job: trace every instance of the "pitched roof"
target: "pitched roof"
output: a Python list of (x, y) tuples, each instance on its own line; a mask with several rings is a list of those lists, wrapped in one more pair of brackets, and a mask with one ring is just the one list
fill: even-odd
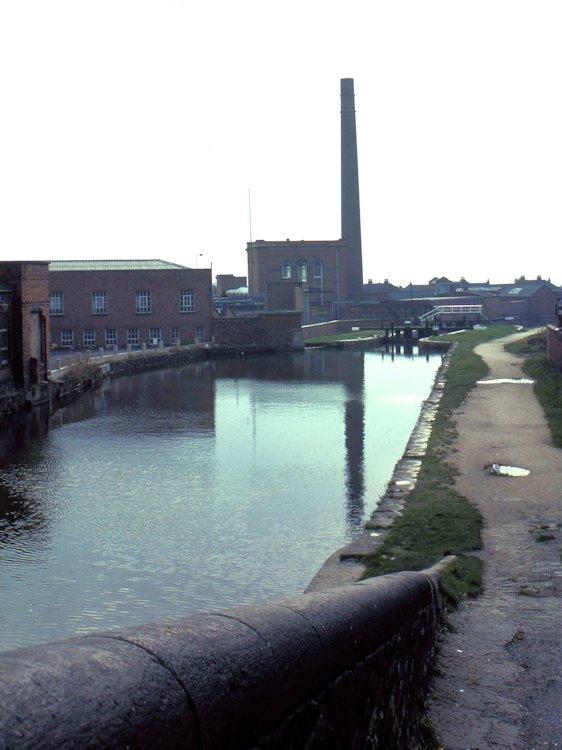
[(528, 282), (518, 283), (503, 286), (498, 296), (507, 297), (527, 297), (531, 296), (543, 287), (553, 291), (557, 291), (555, 287), (547, 282), (538, 280), (532, 283)]
[(49, 271), (118, 271), (141, 270), (163, 270), (184, 269), (187, 267), (181, 265), (157, 259), (140, 259), (136, 260), (71, 260), (51, 261), (49, 264)]

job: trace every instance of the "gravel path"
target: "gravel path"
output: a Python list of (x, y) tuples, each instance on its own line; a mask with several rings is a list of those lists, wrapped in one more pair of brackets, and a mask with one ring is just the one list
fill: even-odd
[[(484, 563), (484, 594), (450, 617), (455, 630), (444, 637), (437, 666), (440, 671), (430, 698), (430, 714), (445, 750), (500, 748), (530, 750), (534, 748), (562, 748), (561, 712), (561, 585), (560, 532), (562, 489), (562, 451), (553, 446), (543, 413), (530, 384), (480, 384), (473, 390), (457, 416), (458, 438), (451, 459), (460, 471), (456, 488), (479, 508), (484, 518), (484, 549), (480, 555)], [(504, 343), (528, 336), (528, 332), (483, 344), (476, 348), (491, 369), (487, 378), (522, 378), (521, 359), (504, 351)], [(490, 476), (483, 467), (493, 462), (530, 469), (530, 476), (517, 478)]]

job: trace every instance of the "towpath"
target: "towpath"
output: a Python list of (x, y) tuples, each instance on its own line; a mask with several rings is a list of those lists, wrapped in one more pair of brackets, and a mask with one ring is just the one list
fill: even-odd
[[(451, 459), (460, 471), (456, 488), (479, 508), (484, 518), (484, 547), (480, 555), (484, 564), (484, 594), (452, 615), (453, 632), (445, 636), (437, 665), (439, 672), (430, 700), (430, 714), (445, 750), (461, 748), (528, 750), (535, 748), (562, 748), (561, 713), (561, 591), (560, 532), (562, 489), (562, 451), (553, 446), (544, 415), (530, 384), (481, 384), (474, 389), (457, 415), (458, 438)], [(530, 335), (526, 332), (487, 343), (475, 348), (491, 369), (486, 379), (525, 377), (521, 369), (522, 359), (506, 352), (503, 344)], [(489, 463), (501, 463), (530, 469), (527, 477), (499, 477), (489, 475), (484, 468)]]

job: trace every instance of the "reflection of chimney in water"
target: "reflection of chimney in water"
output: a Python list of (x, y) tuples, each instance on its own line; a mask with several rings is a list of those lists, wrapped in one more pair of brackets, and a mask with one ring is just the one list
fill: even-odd
[(347, 510), (348, 530), (358, 530), (362, 528), (364, 511), (364, 492), (365, 488), (364, 477), (364, 358), (364, 352), (353, 352), (342, 378), (347, 391), (347, 397), (345, 405), (345, 432), (346, 466)]

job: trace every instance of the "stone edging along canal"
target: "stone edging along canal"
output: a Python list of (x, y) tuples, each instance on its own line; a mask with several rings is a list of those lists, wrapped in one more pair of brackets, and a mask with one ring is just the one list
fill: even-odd
[(100, 385), (104, 379), (181, 366), (204, 360), (283, 352), (303, 351), (304, 346), (292, 346), (287, 348), (258, 345), (236, 346), (200, 345), (189, 345), (184, 347), (161, 350), (129, 352), (127, 356), (108, 356), (101, 361), (89, 360), (78, 362), (54, 373), (49, 380), (39, 386), (34, 386), (27, 392), (22, 389), (0, 397), (0, 425), (36, 407), (48, 407), (52, 412), (78, 398), (85, 392)]
[(401, 516), (409, 496), (415, 487), (422, 460), (425, 456), (434, 421), (442, 396), (445, 385), (446, 372), (449, 366), (455, 345), (443, 342), (426, 342), (434, 349), (445, 349), (443, 360), (436, 373), (433, 386), (428, 397), (422, 404), (419, 417), (408, 441), (405, 451), (396, 464), (391, 478), (375, 509), (365, 524), (365, 530), (357, 537), (330, 556), (314, 577), (305, 592), (327, 589), (355, 582), (361, 579), (366, 570), (365, 560), (375, 552), (384, 540), (395, 519)]

